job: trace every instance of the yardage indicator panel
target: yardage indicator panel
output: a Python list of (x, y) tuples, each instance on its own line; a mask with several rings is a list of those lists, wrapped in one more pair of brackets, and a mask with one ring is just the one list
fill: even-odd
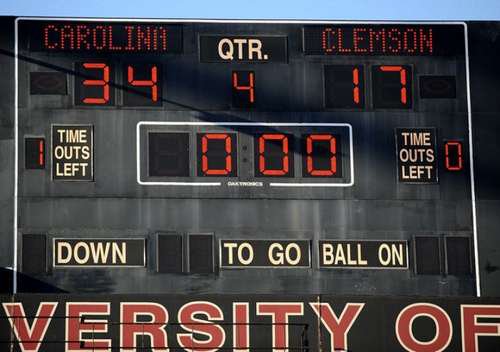
[[(127, 238), (128, 234), (147, 238), (149, 256), (144, 267), (156, 267), (162, 275), (131, 274), (138, 285), (168, 289), (160, 279), (169, 273), (210, 273), (215, 279), (205, 285), (214, 292), (236, 286), (234, 265), (216, 259), (221, 253), (216, 243), (255, 243), (255, 262), (251, 265), (236, 265), (247, 282), (262, 279), (251, 272), (270, 264), (267, 240), (272, 239), (286, 250), (290, 240), (303, 245), (300, 265), (287, 265), (281, 283), (261, 272), (263, 280), (270, 282), (259, 293), (279, 292), (284, 287), (300, 291), (298, 284), (332, 293), (337, 273), (361, 280), (360, 274), (349, 273), (354, 268), (365, 268), (367, 286), (386, 291), (382, 271), (398, 282), (394, 293), (414, 294), (417, 286), (430, 294), (473, 294), (475, 285), (472, 265), (462, 265), (467, 270), (453, 271), (452, 257), (465, 256), (463, 263), (475, 263), (469, 132), (468, 73), (464, 24), (456, 23), (225, 23), (164, 21), (20, 19), (18, 24), (18, 91), (20, 228), (24, 234), (38, 228), (63, 238)], [(365, 292), (348, 280), (338, 286), (338, 292)], [(187, 274), (182, 285), (197, 292), (199, 285)], [(448, 275), (455, 277), (443, 286), (439, 280)], [(158, 251), (162, 248), (172, 254), (168, 259)], [(429, 252), (435, 253), (432, 263), (426, 261)], [(321, 253), (319, 243), (329, 244)], [(36, 210), (39, 216), (24, 216)], [(71, 270), (67, 264), (57, 270)], [(317, 276), (306, 272), (320, 270)], [(225, 283), (217, 282), (221, 274)]]

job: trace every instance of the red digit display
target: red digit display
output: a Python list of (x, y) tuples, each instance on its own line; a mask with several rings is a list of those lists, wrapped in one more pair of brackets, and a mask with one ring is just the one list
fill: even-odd
[(237, 162), (236, 137), (234, 134), (222, 133), (206, 133), (202, 134), (198, 134), (198, 176), (236, 176)]
[(84, 63), (83, 67), (87, 69), (97, 69), (102, 70), (102, 79), (91, 79), (93, 80), (86, 79), (82, 82), (84, 86), (102, 86), (102, 97), (87, 97), (83, 99), (83, 103), (88, 104), (106, 104), (109, 100), (110, 95), (109, 80), (110, 75), (109, 66), (104, 63)]
[(255, 76), (254, 72), (250, 71), (233, 71), (232, 74), (232, 97), (233, 107), (240, 108), (245, 108), (252, 107), (255, 102)]
[(364, 81), (363, 66), (359, 65), (326, 65), (324, 69), (325, 95), (325, 106), (328, 108), (346, 108), (350, 109), (355, 108), (364, 108)]
[(160, 65), (156, 64), (135, 63), (125, 65), (124, 79), (127, 83), (128, 86), (124, 89), (123, 100), (123, 104), (126, 106), (159, 106), (162, 104), (161, 97), (161, 74)]
[(291, 136), (283, 134), (263, 134), (257, 137), (256, 138), (256, 143), (255, 162), (256, 166), (255, 170), (256, 176), (281, 176), (288, 177), (293, 176), (293, 153), (290, 153), (292, 138)]
[(340, 148), (339, 137), (329, 134), (310, 134), (305, 136), (304, 142), (305, 146), (305, 151), (303, 159), (303, 177), (341, 177), (341, 164), (337, 159)]
[(354, 86), (353, 89), (353, 101), (355, 104), (359, 104), (360, 102), (360, 88), (359, 86), (360, 82), (359, 77), (360, 73), (360, 69), (356, 67), (352, 69), (352, 81)]
[(412, 92), (411, 88), (412, 76), (412, 71), (410, 66), (394, 65), (373, 66), (373, 86), (374, 108), (394, 108), (398, 109), (405, 108), (411, 108), (412, 102)]
[(78, 105), (113, 105), (114, 101), (112, 91), (110, 88), (110, 82), (112, 71), (111, 67), (108, 63), (102, 62), (85, 62), (81, 63), (77, 63), (76, 66), (77, 76), (75, 80), (75, 103)]
[(451, 171), (458, 171), (462, 170), (463, 166), (463, 153), (462, 142), (458, 141), (447, 141), (445, 144), (445, 164), (446, 170)]
[(44, 138), (25, 138), (25, 169), (45, 169), (45, 142)]

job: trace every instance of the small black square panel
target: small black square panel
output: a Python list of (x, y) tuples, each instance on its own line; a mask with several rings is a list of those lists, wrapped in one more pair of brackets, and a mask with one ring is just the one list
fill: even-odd
[(424, 99), (446, 99), (452, 99), (456, 98), (456, 80), (455, 76), (420, 76), (420, 97)]
[(189, 234), (189, 273), (213, 273), (214, 271), (213, 237), (213, 235), (209, 234)]
[(441, 273), (440, 258), (440, 241), (439, 237), (433, 236), (423, 236), (419, 237), (415, 237), (416, 274), (433, 275), (438, 275)]
[(182, 273), (183, 267), (182, 265), (183, 261), (183, 246), (182, 235), (174, 233), (163, 233), (158, 235), (157, 252), (158, 268), (158, 272), (163, 273)]
[(447, 275), (471, 275), (471, 261), (470, 242), (469, 238), (465, 237), (446, 237), (446, 249)]
[(22, 267), (23, 273), (28, 274), (34, 274), (45, 273), (47, 269), (46, 260), (46, 236), (42, 234), (24, 234), (22, 237)]
[(67, 95), (67, 78), (65, 73), (57, 72), (30, 72), (30, 95)]
[(189, 133), (174, 133), (152, 132), (148, 136), (148, 146), (149, 176), (155, 177), (156, 176), (180, 176), (185, 177), (189, 176)]

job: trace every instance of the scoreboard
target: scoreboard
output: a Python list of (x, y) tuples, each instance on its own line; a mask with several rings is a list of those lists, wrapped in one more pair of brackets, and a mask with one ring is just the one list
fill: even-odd
[(220, 350), (327, 351), (345, 350), (406, 351), (498, 351), (500, 311), (498, 212), (500, 208), (500, 166), (497, 162), (500, 101), (497, 85), (499, 79), (500, 27), (499, 23), (451, 22), (250, 21), (75, 18), (0, 18), (0, 278), (0, 303), (0, 349), (19, 351), (163, 350), (216, 351)]
[[(17, 19), (17, 198), (16, 249), (19, 270), (55, 288), (71, 292), (140, 292), (177, 293), (186, 290), (199, 293), (291, 293), (473, 295), (478, 291), (470, 136), (470, 118), (466, 29), (463, 23), (254, 23), (62, 19)], [(92, 282), (82, 285), (82, 274)]]

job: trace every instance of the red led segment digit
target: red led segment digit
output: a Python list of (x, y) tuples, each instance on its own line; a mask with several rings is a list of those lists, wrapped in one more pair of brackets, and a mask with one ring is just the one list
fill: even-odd
[(375, 109), (410, 109), (412, 106), (412, 67), (408, 65), (385, 65), (377, 66), (378, 65), (372, 67), (372, 83), (373, 105)]
[(386, 72), (399, 72), (400, 74), (400, 81), (401, 85), (400, 94), (400, 100), (403, 105), (407, 105), (407, 73), (406, 69), (401, 66), (380, 66), (381, 71)]
[(45, 156), (44, 147), (44, 140), (42, 139), (40, 139), (38, 145), (38, 165), (41, 167), (45, 166), (44, 165), (44, 154)]
[(102, 79), (96, 79), (98, 80), (91, 79), (87, 79), (83, 80), (83, 86), (103, 86), (103, 92), (102, 97), (87, 97), (83, 98), (83, 104), (107, 104), (110, 98), (110, 90), (109, 83), (110, 73), (110, 69), (108, 65), (104, 63), (83, 63), (83, 67), (86, 69), (96, 70), (98, 69), (102, 70)]
[[(201, 140), (202, 162), (202, 170), (203, 174), (208, 175), (219, 175), (223, 176), (231, 174), (232, 170), (232, 144), (231, 138), (228, 134), (222, 133), (212, 133), (210, 134), (204, 134)], [(225, 162), (224, 168), (215, 169), (213, 168), (209, 168), (209, 158), (208, 154), (209, 150), (209, 140), (222, 140), (224, 143), (224, 149), (226, 154), (224, 158)]]
[[(258, 160), (260, 174), (268, 176), (283, 176), (288, 174), (290, 169), (289, 154), (289, 142), (288, 137), (283, 134), (264, 134), (259, 137), (258, 143), (259, 145), (258, 152), (259, 150), (259, 162)], [(266, 158), (265, 154), (266, 150), (266, 141), (278, 141), (281, 145), (281, 149), (282, 153), (280, 165), (275, 168), (268, 168), (266, 165)]]
[(25, 168), (29, 170), (30, 169), (45, 169), (45, 138), (25, 138)]
[(324, 68), (325, 100), (325, 108), (342, 109), (359, 109), (364, 107), (364, 69), (362, 65), (325, 65)]
[(233, 106), (238, 107), (251, 107), (255, 102), (255, 76), (254, 72), (248, 71), (233, 71), (232, 76)]
[(127, 68), (127, 79), (129, 84), (135, 87), (151, 87), (151, 99), (154, 103), (158, 101), (158, 88), (157, 84), (158, 78), (158, 68), (154, 64), (151, 68), (151, 80), (134, 80), (134, 68), (130, 64)]
[(445, 166), (447, 170), (452, 171), (458, 171), (462, 170), (463, 166), (462, 143), (458, 141), (449, 141), (445, 143)]
[(359, 82), (360, 84), (359, 77), (359, 70), (358, 68), (354, 68), (352, 71), (353, 81), (354, 86), (353, 91), (353, 99), (354, 103), (359, 104), (360, 102), (360, 93)]
[[(306, 143), (306, 151), (307, 155), (306, 159), (307, 163), (307, 173), (312, 176), (334, 176), (337, 172), (337, 144), (336, 137), (329, 134), (312, 134), (307, 136)], [(322, 169), (315, 168), (314, 161), (314, 152), (313, 154), (314, 143), (323, 143), (328, 142), (329, 146), (329, 159), (328, 168)]]

